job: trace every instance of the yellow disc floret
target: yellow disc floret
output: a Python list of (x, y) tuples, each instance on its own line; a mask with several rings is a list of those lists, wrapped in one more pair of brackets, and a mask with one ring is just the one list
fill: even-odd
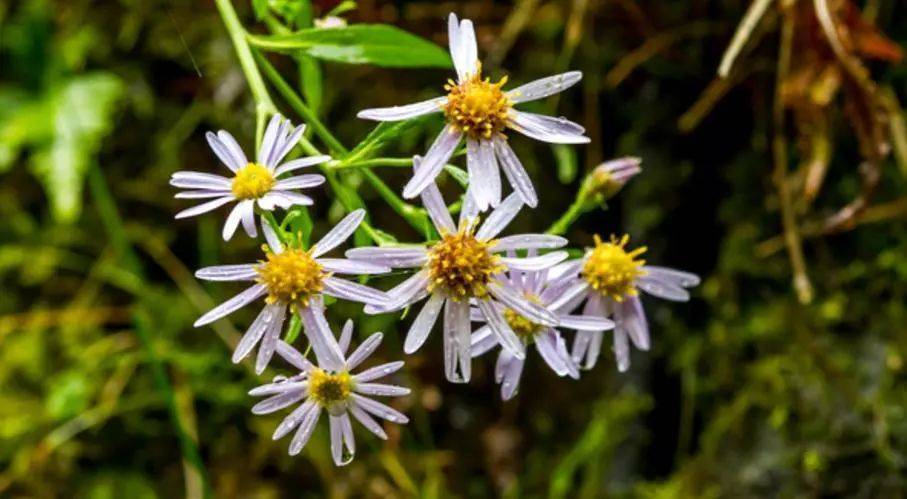
[(352, 380), (350, 374), (344, 371), (339, 373), (333, 374), (319, 368), (315, 368), (309, 372), (309, 382), (308, 389), (309, 397), (323, 407), (329, 408), (339, 403), (345, 402), (350, 396), (352, 389)]
[(646, 264), (644, 260), (635, 258), (646, 251), (646, 247), (640, 247), (628, 252), (625, 248), (629, 240), (629, 236), (625, 235), (619, 239), (613, 236), (609, 242), (603, 242), (596, 234), (595, 238), (595, 247), (589, 252), (582, 270), (582, 276), (590, 285), (594, 289), (604, 296), (611, 298), (618, 302), (622, 302), (625, 297), (637, 295), (635, 284), (637, 278), (645, 274), (642, 266)]
[(268, 304), (278, 302), (287, 304), (293, 307), (308, 306), (310, 298), (322, 291), (325, 278), (329, 275), (317, 261), (312, 257), (310, 252), (299, 249), (289, 248), (281, 253), (273, 253), (265, 247), (266, 256), (267, 260), (262, 262), (256, 269), (259, 275), (258, 282), (266, 285), (268, 293), (266, 300)]
[(444, 90), (448, 90), (447, 103), (444, 107), (444, 112), (448, 122), (461, 132), (474, 139), (490, 139), (494, 135), (503, 131), (506, 125), (510, 108), (512, 104), (502, 89), (507, 80), (506, 76), (496, 83), (492, 83), (488, 78), (482, 79), (481, 72), (481, 66), (465, 81), (459, 84), (450, 79)]
[(528, 344), (532, 342), (537, 334), (543, 330), (544, 326), (535, 323), (527, 319), (514, 310), (507, 308), (503, 314), (506, 321), (510, 327), (524, 343)]
[(261, 197), (270, 191), (275, 182), (274, 177), (268, 168), (257, 163), (248, 163), (246, 166), (238, 170), (232, 181), (231, 189), (235, 197), (239, 199), (256, 199)]
[(442, 239), (429, 250), (428, 266), (430, 277), (429, 290), (432, 291), (438, 288), (450, 298), (456, 300), (467, 300), (474, 297), (481, 298), (487, 296), (489, 283), (494, 274), (504, 269), (499, 257), (491, 253), (490, 249), (495, 241), (481, 241), (475, 238), (471, 227), (465, 226), (457, 232), (442, 235)]

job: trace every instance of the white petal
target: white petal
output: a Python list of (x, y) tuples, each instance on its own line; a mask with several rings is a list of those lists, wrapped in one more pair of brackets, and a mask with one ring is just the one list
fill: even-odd
[(489, 326), (500, 344), (513, 356), (520, 359), (525, 358), (525, 348), (523, 343), (506, 322), (500, 310), (489, 300), (478, 300), (477, 305), (483, 313)]
[(246, 155), (233, 136), (228, 132), (224, 130), (220, 130), (217, 134), (217, 137), (226, 148), (238, 167), (239, 168), (246, 166), (249, 162)]
[(331, 160), (331, 157), (326, 155), (321, 155), (319, 156), (314, 156), (301, 158), (289, 161), (277, 167), (274, 172), (274, 176), (278, 177), (283, 174), (299, 169), (317, 164), (323, 163)]
[(498, 340), (491, 328), (492, 327), (486, 325), (481, 327), (472, 334), (471, 339), (471, 354), (473, 358), (477, 357), (486, 353), (499, 344)]
[(368, 369), (354, 376), (353, 379), (357, 382), (366, 382), (386, 376), (395, 372), (404, 366), (404, 361), (396, 361), (394, 362), (386, 363)]
[(478, 240), (487, 240), (493, 238), (503, 230), (516, 216), (524, 205), (520, 196), (516, 193), (512, 193), (489, 215), (475, 235)]
[(364, 209), (358, 209), (351, 212), (345, 217), (320, 240), (314, 244), (315, 248), (311, 255), (316, 258), (328, 252), (341, 244), (353, 234), (365, 217), (366, 213)]
[(513, 258), (507, 257), (502, 257), (500, 261), (509, 267), (507, 268), (526, 271), (538, 271), (547, 269), (564, 260), (570, 255), (565, 251), (554, 251), (543, 255), (532, 257)]
[(618, 369), (621, 372), (625, 372), (629, 369), (630, 363), (630, 354), (626, 331), (619, 328), (614, 331), (613, 344), (613, 348)]
[(350, 345), (352, 338), (354, 327), (353, 321), (348, 319), (344, 324), (341, 331), (341, 335), (338, 343), (341, 351), (342, 355), (346, 355)]
[(486, 140), (476, 140), (469, 138), (467, 142), (467, 167), (469, 179), (469, 191), (474, 197), (479, 212), (487, 210), (490, 206), (497, 206), (500, 202), (501, 191), (499, 171), (491, 142)]
[(229, 314), (262, 296), (266, 293), (266, 286), (261, 284), (257, 284), (241, 292), (225, 302), (219, 305), (201, 317), (194, 323), (194, 327), (199, 327), (215, 321)]
[(446, 125), (425, 155), (418, 170), (404, 188), (403, 195), (405, 199), (413, 198), (421, 193), (427, 186), (433, 182), (453, 153), (462, 138), (462, 134), (454, 129), (451, 125)]
[(460, 226), (470, 224), (477, 220), (479, 213), (478, 207), (475, 200), (475, 197), (471, 195), (467, 191), (467, 195), (464, 197), (459, 216), (458, 222)]
[(514, 190), (518, 193), (526, 205), (535, 208), (538, 204), (538, 198), (530, 177), (514, 152), (504, 137), (498, 137), (493, 140), (495, 140), (494, 148), (501, 167)]
[(174, 197), (178, 199), (203, 199), (218, 198), (226, 196), (231, 196), (231, 190), (222, 189), (220, 190), (201, 190), (185, 191), (177, 193)]
[(383, 338), (383, 333), (377, 332), (370, 336), (363, 342), (359, 346), (349, 357), (346, 361), (346, 369), (351, 371), (372, 354), (380, 344)]
[(572, 71), (539, 79), (520, 86), (508, 92), (507, 96), (514, 104), (536, 100), (559, 93), (569, 88), (579, 82), (582, 78), (582, 72), (578, 71)]
[(292, 133), (282, 142), (279, 149), (274, 149), (267, 165), (273, 170), (276, 165), (296, 146), (305, 130), (305, 125), (301, 125), (296, 127)]
[(454, 62), (461, 82), (464, 78), (475, 73), (478, 68), (477, 44), (473, 24), (471, 20), (465, 19), (460, 22), (459, 31), (459, 60)]
[(359, 261), (350, 259), (332, 258), (320, 258), (316, 260), (326, 271), (344, 274), (352, 274), (356, 275), (361, 274), (382, 274), (390, 272), (391, 268), (385, 265), (363, 261)]
[(428, 294), (427, 287), (429, 280), (427, 273), (424, 271), (420, 271), (387, 292), (390, 301), (388, 305), (384, 307), (371, 308), (367, 306), (365, 310), (368, 314), (379, 313), (385, 313), (401, 309), (419, 300)]
[(247, 200), (240, 203), (241, 209), (241, 221), (244, 230), (249, 237), (256, 238), (258, 234), (255, 221), (254, 204), (254, 200)]
[(317, 174), (307, 174), (283, 179), (276, 182), (273, 188), (277, 190), (301, 189), (319, 186), (325, 182), (325, 177)]
[(254, 405), (251, 410), (252, 413), (258, 415), (268, 414), (290, 406), (305, 398), (307, 394), (307, 390), (300, 390), (296, 391), (290, 391), (273, 396)]
[(272, 438), (276, 441), (286, 435), (300, 424), (310, 412), (316, 409), (317, 403), (313, 400), (307, 400), (288, 415), (276, 428)]
[(227, 196), (207, 202), (179, 212), (175, 217), (176, 219), (180, 219), (194, 216), (214, 210), (234, 200), (232, 196)]
[(543, 301), (547, 301), (547, 305), (550, 310), (560, 310), (568, 303), (588, 290), (588, 283), (583, 280), (578, 280), (568, 288), (555, 296), (549, 296), (545, 292), (541, 297)]
[(411, 326), (405, 340), (404, 347), (405, 354), (411, 354), (417, 351), (424, 343), (435, 324), (445, 301), (444, 297), (439, 294), (434, 294), (424, 305)]
[(538, 140), (551, 143), (580, 144), (591, 142), (589, 138), (583, 135), (585, 131), (583, 127), (562, 117), (552, 117), (519, 111), (511, 110), (508, 126), (525, 135)]
[(277, 344), (276, 352), (279, 356), (304, 373), (308, 372), (313, 366), (300, 352), (282, 340), (279, 340)]
[(303, 321), (305, 332), (318, 361), (318, 365), (331, 371), (338, 371), (343, 368), (344, 360), (339, 345), (334, 337), (324, 316), (324, 312), (320, 303), (310, 302), (310, 306), (301, 308), (299, 312)]
[(195, 276), (200, 279), (210, 281), (239, 281), (254, 280), (258, 275), (255, 264), (239, 264), (237, 265), (227, 265), (206, 267), (196, 271)]
[(292, 381), (284, 380), (261, 385), (250, 390), (248, 394), (252, 396), (265, 396), (283, 393), (305, 391), (308, 387), (308, 380), (300, 381), (296, 380)]
[(246, 206), (245, 201), (243, 201), (234, 206), (227, 218), (222, 231), (222, 236), (224, 241), (229, 241), (234, 234), (242, 218), (244, 210), (244, 206)]
[(277, 142), (280, 129), (283, 125), (283, 118), (278, 114), (274, 114), (270, 120), (263, 135), (262, 141), (258, 150), (257, 161), (258, 164), (268, 166), (268, 159), (271, 154), (275, 144)]
[(469, 303), (450, 300), (446, 300), (444, 320), (444, 360), (445, 374), (449, 382), (458, 383), (467, 383), (471, 377)]
[(668, 300), (682, 302), (689, 301), (690, 297), (689, 292), (682, 288), (673, 284), (672, 282), (653, 276), (641, 276), (636, 283), (637, 288), (641, 289), (654, 296)]
[(169, 183), (175, 187), (191, 189), (203, 189), (230, 190), (232, 186), (232, 180), (222, 176), (207, 173), (191, 171), (177, 171), (172, 174)]
[(432, 99), (402, 106), (397, 106), (381, 108), (376, 108), (363, 110), (356, 114), (358, 118), (379, 121), (398, 121), (405, 120), (424, 115), (441, 111), (447, 102), (447, 97), (438, 97)]
[(535, 343), (536, 349), (548, 366), (559, 376), (566, 376), (569, 371), (566, 363), (557, 350), (556, 341), (556, 335), (548, 331), (537, 335)]
[(568, 240), (560, 236), (540, 234), (523, 234), (519, 235), (507, 236), (497, 239), (497, 243), (493, 248), (493, 252), (521, 249), (554, 249), (566, 246)]
[(224, 165), (234, 172), (246, 165), (244, 156), (240, 157), (235, 156), (219, 138), (213, 132), (206, 132), (206, 138), (210, 147)]
[(686, 288), (693, 287), (699, 285), (701, 281), (699, 277), (695, 274), (665, 267), (653, 266), (644, 266), (643, 269), (649, 275), (673, 283), (678, 286)]
[(288, 453), (291, 455), (297, 455), (307, 443), (313, 432), (320, 415), (322, 408), (316, 404), (315, 407), (308, 412), (303, 419), (289, 447)]
[(272, 251), (276, 253), (281, 253), (283, 250), (283, 246), (279, 238), (274, 230), (263, 215), (260, 220), (261, 220), (262, 231), (267, 242)]
[(401, 268), (420, 267), (427, 262), (427, 250), (423, 247), (361, 247), (352, 249), (345, 251), (345, 256), (350, 259), (361, 261), (372, 264), (385, 265), (394, 268)]
[[(440, 233), (456, 231), (456, 227), (439, 190), (436, 184), (432, 182), (421, 192), (421, 198), (422, 202), (434, 224)], [(416, 156), (413, 159), (414, 171), (418, 171), (421, 166), (422, 157)]]
[(648, 350), (650, 347), (650, 340), (648, 326), (644, 311), (639, 296), (627, 297), (624, 302), (617, 305), (616, 320), (621, 328), (625, 329), (630, 337), (635, 346), (641, 350)]
[(519, 386), (519, 382), (524, 365), (524, 359), (514, 358), (503, 368), (501, 384), (501, 392), (502, 400), (511, 400), (516, 393)]

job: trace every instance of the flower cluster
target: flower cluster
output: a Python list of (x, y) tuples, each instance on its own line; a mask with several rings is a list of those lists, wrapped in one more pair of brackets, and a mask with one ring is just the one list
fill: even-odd
[[(255, 161), (249, 161), (235, 139), (226, 131), (206, 135), (213, 152), (233, 172), (233, 178), (198, 172), (176, 172), (170, 184), (185, 190), (176, 197), (209, 200), (179, 213), (176, 218), (194, 216), (236, 201), (222, 229), (226, 241), (241, 224), (250, 237), (264, 236), (263, 255), (256, 263), (204, 267), (195, 274), (200, 280), (248, 282), (247, 288), (197, 319), (195, 326), (210, 324), (259, 299), (264, 304), (234, 350), (232, 360), (239, 363), (256, 349), (255, 373), (262, 374), (276, 354), (300, 372), (292, 377), (280, 377), (249, 392), (254, 396), (269, 396), (251, 409), (256, 414), (270, 413), (298, 404), (274, 430), (275, 440), (295, 431), (288, 451), (297, 455), (309, 439), (323, 410), (328, 413), (333, 461), (339, 466), (348, 463), (356, 452), (350, 415), (380, 439), (387, 435), (375, 418), (406, 424), (406, 416), (369, 396), (396, 397), (408, 395), (408, 388), (372, 382), (399, 370), (404, 362), (392, 362), (352, 373), (380, 345), (382, 333), (374, 333), (348, 356), (354, 326), (348, 321), (338, 338), (328, 323), (325, 297), (362, 303), (367, 314), (392, 314), (423, 302), (408, 328), (403, 348), (406, 355), (420, 350), (441, 317), (444, 374), (453, 383), (470, 382), (472, 359), (500, 346), (494, 374), (504, 400), (514, 397), (530, 346), (557, 375), (575, 378), (595, 365), (606, 331), (611, 331), (619, 371), (629, 369), (629, 342), (644, 351), (650, 347), (649, 332), (638, 291), (669, 300), (689, 300), (687, 289), (700, 282), (694, 274), (645, 264), (645, 247), (629, 248), (629, 236), (600, 239), (578, 259), (569, 259), (567, 238), (549, 234), (509, 234), (505, 229), (525, 206), (536, 207), (539, 200), (530, 178), (508, 143), (507, 129), (547, 142), (575, 144), (589, 142), (582, 127), (570, 121), (516, 110), (515, 105), (559, 93), (580, 81), (581, 72), (567, 72), (505, 91), (506, 77), (494, 83), (482, 74), (472, 22), (449, 15), (450, 50), (458, 78), (446, 83), (446, 96), (411, 105), (361, 111), (361, 118), (383, 121), (403, 120), (434, 112), (442, 113), (447, 125), (423, 157), (413, 157), (413, 175), (402, 191), (405, 198), (419, 198), (438, 235), (421, 244), (350, 248), (342, 258), (326, 256), (352, 236), (366, 216), (365, 210), (353, 210), (311, 246), (301, 234), (290, 234), (271, 212), (314, 204), (312, 198), (296, 191), (321, 185), (325, 178), (316, 174), (289, 176), (292, 171), (331, 160), (326, 155), (287, 160), (305, 130), (275, 114), (263, 134)], [(448, 206), (434, 180), (465, 139), (469, 183), (461, 203)], [(595, 169), (596, 195), (611, 196), (641, 170), (636, 158), (626, 158)], [(402, 282), (385, 292), (350, 279), (393, 272), (409, 274)], [(286, 323), (297, 316), (315, 362), (286, 342)], [(504, 196), (499, 167), (514, 191)], [(460, 207), (456, 222), (452, 214), (452, 206)]]

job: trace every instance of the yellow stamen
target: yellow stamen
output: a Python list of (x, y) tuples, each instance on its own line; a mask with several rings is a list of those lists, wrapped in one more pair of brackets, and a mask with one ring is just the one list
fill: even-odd
[(266, 285), (268, 292), (266, 300), (268, 304), (279, 302), (287, 304), (294, 308), (308, 306), (310, 298), (322, 291), (324, 279), (331, 274), (324, 271), (321, 265), (316, 262), (309, 252), (299, 249), (289, 248), (281, 253), (272, 253), (268, 248), (264, 247), (267, 260), (262, 262), (256, 269), (259, 275), (258, 282)]
[(628, 252), (625, 247), (629, 241), (629, 236), (625, 235), (619, 239), (612, 235), (610, 242), (603, 242), (597, 234), (594, 238), (595, 246), (588, 255), (582, 270), (582, 276), (594, 289), (604, 296), (611, 298), (618, 302), (622, 302), (627, 296), (635, 296), (637, 292), (635, 285), (636, 279), (646, 273), (641, 267), (646, 264), (644, 260), (635, 258), (646, 251), (647, 247), (640, 247)]
[(455, 233), (442, 235), (442, 239), (429, 250), (428, 266), (430, 278), (429, 291), (439, 288), (450, 298), (459, 301), (476, 297), (481, 298), (488, 295), (487, 287), (493, 275), (503, 270), (499, 257), (491, 253), (490, 249), (495, 241), (480, 241), (474, 237), (472, 226), (465, 226)]
[(235, 197), (239, 199), (256, 199), (261, 197), (270, 191), (276, 181), (268, 168), (257, 163), (248, 163), (246, 166), (238, 170), (232, 181), (231, 189)]
[(335, 404), (345, 402), (349, 397), (352, 391), (352, 380), (350, 374), (344, 371), (339, 373), (333, 374), (319, 368), (315, 368), (309, 374), (309, 383), (308, 390), (310, 398), (323, 407), (330, 407)]
[[(545, 327), (539, 324), (534, 323), (510, 308), (506, 308), (503, 313), (505, 320), (512, 330), (527, 344), (531, 343), (535, 338)], [(538, 298), (527, 294), (527, 298), (531, 301), (538, 303)]]
[(492, 83), (488, 78), (482, 79), (480, 64), (475, 73), (462, 83), (458, 84), (451, 79), (444, 87), (448, 92), (448, 101), (444, 108), (444, 112), (448, 122), (453, 125), (456, 129), (474, 139), (490, 139), (494, 135), (503, 131), (507, 123), (509, 111), (513, 105), (501, 88), (508, 82), (506, 76), (496, 83)]

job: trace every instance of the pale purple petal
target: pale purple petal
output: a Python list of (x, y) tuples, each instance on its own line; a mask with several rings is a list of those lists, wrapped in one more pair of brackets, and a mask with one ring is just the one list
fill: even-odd
[(590, 331), (601, 331), (613, 329), (616, 324), (612, 321), (603, 317), (580, 315), (558, 315), (559, 323), (559, 327), (570, 329)]
[(277, 343), (276, 352), (279, 356), (302, 372), (305, 373), (309, 372), (314, 366), (297, 350), (283, 340), (279, 340)]
[(568, 239), (559, 236), (542, 234), (520, 234), (522, 235), (505, 236), (498, 239), (492, 250), (496, 252), (521, 249), (553, 249), (560, 248), (567, 245)]
[(215, 189), (230, 190), (232, 187), (232, 180), (223, 176), (207, 173), (192, 171), (177, 171), (172, 174), (170, 180), (170, 184), (176, 187), (183, 188)]
[(204, 199), (217, 198), (227, 196), (232, 196), (231, 191), (227, 189), (222, 189), (218, 190), (201, 190), (185, 191), (177, 193), (174, 197), (177, 199)]
[(346, 251), (345, 256), (351, 259), (368, 262), (375, 264), (384, 265), (394, 268), (403, 268), (420, 267), (427, 262), (427, 250), (423, 247), (363, 247), (359, 248), (354, 248)]
[(229, 241), (234, 234), (242, 218), (245, 206), (247, 206), (245, 201), (243, 201), (234, 206), (228, 216), (222, 231), (222, 236), (224, 241)]
[(619, 372), (625, 372), (629, 369), (630, 363), (630, 354), (627, 333), (621, 328), (617, 328), (613, 334), (613, 348), (617, 365)]
[(280, 129), (285, 126), (282, 117), (278, 114), (274, 114), (270, 120), (263, 135), (262, 141), (259, 148), (257, 158), (257, 163), (265, 166), (269, 166), (268, 159), (271, 154), (275, 144), (277, 142)]
[(320, 258), (316, 260), (326, 271), (344, 274), (383, 274), (391, 271), (390, 267), (371, 262), (337, 258)]
[(354, 403), (370, 414), (388, 421), (400, 424), (405, 424), (410, 420), (405, 415), (394, 409), (380, 402), (376, 401), (355, 393), (350, 395)]
[(524, 205), (518, 193), (512, 193), (489, 215), (475, 235), (476, 239), (483, 240), (487, 240), (493, 238), (501, 232), (516, 216)]
[(509, 269), (513, 269), (525, 271), (540, 271), (549, 268), (558, 263), (564, 260), (570, 255), (565, 251), (554, 251), (543, 255), (531, 257), (519, 257), (515, 258), (505, 257), (501, 257), (501, 262), (505, 264)]
[(656, 297), (672, 301), (683, 302), (689, 301), (690, 297), (689, 292), (667, 280), (655, 276), (647, 275), (639, 277), (636, 283), (636, 287)]
[(322, 410), (320, 406), (316, 404), (314, 408), (307, 412), (291, 442), (288, 452), (291, 455), (297, 455), (307, 443), (313, 432)]
[(315, 243), (312, 255), (315, 259), (340, 245), (353, 234), (365, 217), (366, 213), (364, 209), (358, 209), (351, 212), (335, 225), (322, 239)]
[(469, 303), (446, 299), (444, 322), (444, 360), (445, 374), (449, 382), (458, 383), (467, 383), (471, 376)]
[(346, 361), (346, 369), (351, 370), (356, 367), (373, 353), (380, 344), (383, 338), (383, 333), (377, 332), (370, 336), (363, 342), (358, 347), (349, 357)]
[(383, 440), (387, 440), (387, 436), (380, 424), (378, 423), (369, 415), (358, 406), (354, 404), (349, 406), (349, 411), (357, 421), (359, 421), (364, 427)]
[(397, 371), (403, 367), (404, 363), (402, 360), (383, 364), (368, 369), (354, 376), (353, 379), (357, 382), (368, 382), (391, 374)]
[(424, 305), (412, 324), (406, 337), (404, 345), (404, 353), (411, 354), (417, 351), (424, 343), (435, 324), (445, 301), (444, 297), (439, 294), (434, 294)]
[(270, 328), (278, 314), (281, 314), (280, 310), (286, 308), (284, 304), (277, 303), (265, 306), (242, 337), (235, 349), (231, 359), (233, 363), (237, 363), (244, 359), (258, 343), (262, 337)]
[(511, 110), (508, 126), (525, 135), (538, 140), (551, 143), (576, 144), (582, 144), (590, 142), (589, 138), (583, 135), (585, 131), (583, 127), (562, 117), (552, 117), (519, 111)]
[(238, 264), (236, 265), (226, 265), (206, 267), (196, 271), (195, 276), (200, 279), (210, 281), (241, 281), (254, 280), (258, 275), (255, 264)]
[(331, 157), (326, 155), (321, 155), (317, 156), (305, 157), (289, 161), (277, 167), (274, 171), (274, 176), (276, 177), (295, 170), (326, 162), (331, 160)]
[(274, 167), (278, 165), (281, 160), (296, 146), (305, 130), (305, 125), (299, 125), (294, 130), (287, 138), (282, 141), (279, 149), (275, 146), (269, 159), (267, 166), (276, 171)]
[(649, 275), (665, 281), (671, 282), (678, 286), (686, 288), (693, 287), (699, 285), (701, 281), (699, 277), (695, 274), (665, 267), (653, 266), (644, 266), (642, 269)]
[(244, 230), (248, 236), (254, 238), (258, 236), (257, 228), (255, 223), (254, 200), (247, 200), (240, 203), (241, 209), (241, 221)]
[(483, 355), (499, 344), (497, 339), (490, 327), (486, 325), (481, 327), (472, 334), (471, 339), (471, 354), (473, 358)]
[(201, 317), (194, 323), (194, 327), (199, 327), (208, 324), (228, 315), (233, 312), (264, 295), (267, 289), (265, 285), (257, 284), (241, 292), (232, 298), (224, 302), (208, 312)]
[(562, 92), (579, 82), (582, 78), (582, 72), (578, 71), (571, 71), (536, 80), (515, 88), (507, 93), (508, 98), (515, 104), (536, 100)]
[[(436, 184), (432, 182), (421, 192), (420, 196), (424, 206), (438, 231), (443, 234), (445, 231), (449, 233), (456, 231), (456, 227), (439, 190)], [(416, 155), (413, 159), (414, 171), (418, 171), (421, 166), (422, 157)]]
[(415, 274), (387, 292), (390, 302), (386, 307), (365, 307), (365, 312), (370, 314), (379, 313), (385, 313), (401, 309), (423, 298), (428, 295), (427, 287), (429, 282), (428, 274), (424, 270)]
[(542, 300), (547, 303), (550, 310), (560, 310), (568, 303), (587, 291), (588, 287), (588, 283), (583, 280), (578, 280), (559, 294), (549, 296), (549, 293), (543, 293), (541, 297)]
[(503, 170), (506, 177), (513, 188), (520, 196), (526, 205), (535, 208), (538, 204), (538, 197), (528, 173), (504, 137), (496, 137), (494, 146), (500, 165)]
[(279, 253), (283, 252), (283, 245), (280, 241), (279, 237), (263, 215), (261, 219), (262, 232), (268, 245), (274, 253)]
[(258, 415), (268, 414), (285, 408), (298, 402), (307, 396), (307, 390), (300, 390), (296, 391), (290, 391), (273, 396), (254, 405), (251, 410), (252, 413)]
[(237, 166), (237, 169), (245, 166), (250, 162), (234, 137), (228, 132), (224, 130), (217, 131), (217, 137), (227, 150)]
[(499, 308), (495, 306), (491, 300), (478, 300), (477, 305), (485, 317), (488, 326), (492, 331), (500, 344), (514, 356), (518, 358), (525, 358), (525, 347), (523, 343), (507, 323)]
[(319, 186), (325, 182), (325, 177), (318, 174), (306, 174), (283, 179), (276, 182), (273, 188), (277, 190), (301, 189)]
[(310, 303), (309, 307), (302, 307), (299, 312), (303, 322), (305, 331), (320, 366), (331, 371), (338, 371), (343, 368), (344, 360), (339, 345), (334, 337), (324, 316), (324, 312), (321, 303)]
[(375, 108), (363, 110), (356, 114), (358, 118), (379, 121), (398, 121), (405, 120), (441, 111), (447, 102), (447, 97), (439, 97), (411, 104), (399, 106), (380, 108)]
[(290, 432), (300, 424), (310, 412), (315, 411), (317, 407), (317, 403), (313, 400), (307, 400), (288, 415), (278, 426), (273, 434), (272, 438), (275, 440), (282, 438)]
[[(524, 364), (524, 359), (514, 358), (509, 362), (507, 363), (502, 373), (501, 388), (501, 392), (502, 400), (510, 400), (516, 394)], [(502, 351), (501, 355), (505, 355), (507, 353)]]
[(286, 315), (287, 306), (280, 306), (277, 310), (275, 315), (271, 320), (262, 338), (258, 353), (256, 360), (255, 369), (256, 374), (261, 374), (267, 366), (272, 358), (281, 334)]
[(512, 309), (532, 322), (542, 325), (554, 327), (558, 324), (556, 316), (546, 308), (529, 300), (523, 296), (517, 294), (500, 283), (493, 283), (489, 288), (491, 294), (506, 306)]
[(418, 170), (406, 185), (403, 192), (404, 198), (412, 198), (420, 194), (427, 186), (433, 182), (453, 153), (462, 138), (462, 134), (451, 125), (446, 125), (425, 155)]
[(364, 395), (379, 396), (405, 396), (410, 394), (411, 390), (408, 388), (399, 386), (376, 383), (362, 383), (360, 382), (355, 384), (355, 391)]
[(627, 297), (622, 303), (616, 305), (616, 318), (621, 328), (625, 329), (635, 346), (641, 350), (648, 350), (650, 347), (650, 340), (648, 326), (647, 322), (641, 301), (638, 296)]
[(535, 337), (535, 343), (536, 349), (548, 366), (559, 376), (566, 376), (569, 370), (565, 361), (559, 354), (556, 343), (557, 335), (550, 330), (541, 333)]
[(373, 289), (367, 286), (350, 281), (333, 277), (329, 277), (324, 280), (324, 293), (333, 297), (364, 303), (380, 307), (389, 305), (390, 300), (388, 296), (385, 292)]
[[(478, 68), (478, 58), (476, 38), (472, 21), (467, 19), (460, 21), (459, 32), (459, 61), (455, 62), (455, 66), (457, 69), (457, 73), (467, 77), (475, 73)], [(463, 81), (461, 76), (461, 82)]]
[(353, 333), (354, 329), (354, 324), (352, 320), (348, 319), (344, 324), (342, 328), (340, 338), (338, 343), (341, 352), (345, 355), (347, 354), (352, 338)]
[(500, 202), (501, 190), (499, 169), (494, 154), (492, 143), (487, 140), (477, 140), (471, 138), (467, 140), (467, 167), (469, 178), (469, 190), (475, 200), (479, 211), (485, 211), (491, 206), (497, 206)]
[[(212, 132), (206, 132), (206, 138), (208, 143), (211, 148), (220, 161), (232, 171), (236, 171), (246, 165), (247, 161), (243, 153), (240, 157), (236, 155)], [(242, 153), (241, 148), (239, 153)]]

